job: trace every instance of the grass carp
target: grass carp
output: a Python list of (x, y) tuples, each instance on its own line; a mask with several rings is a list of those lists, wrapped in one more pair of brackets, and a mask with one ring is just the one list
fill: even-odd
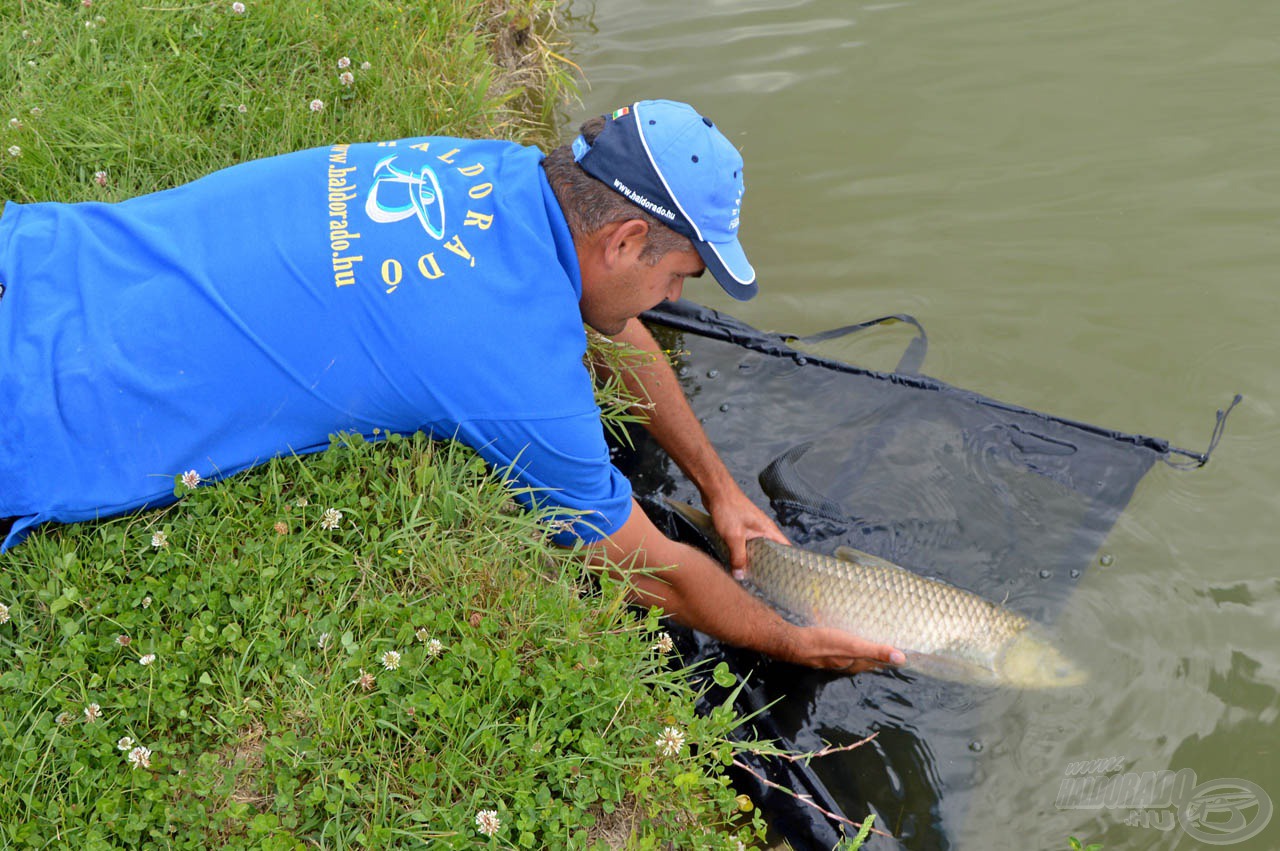
[[(748, 576), (745, 582), (773, 607), (805, 624), (837, 628), (902, 650), (907, 660), (903, 667), (947, 680), (1022, 688), (1057, 688), (1081, 684), (1087, 677), (1081, 669), (1059, 652), (1031, 620), (967, 591), (938, 580), (925, 578), (878, 557), (844, 546), (829, 556), (755, 537), (747, 542)], [(722, 561), (727, 562), (727, 548), (716, 533), (708, 515), (688, 505), (668, 500), (669, 505), (707, 538)]]

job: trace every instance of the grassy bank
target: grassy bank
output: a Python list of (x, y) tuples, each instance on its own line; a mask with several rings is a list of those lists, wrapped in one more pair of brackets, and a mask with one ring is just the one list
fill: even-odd
[(546, 544), (534, 519), (516, 509), (476, 456), (461, 446), (394, 437), (380, 444), (352, 441), (313, 458), (276, 460), (256, 473), (193, 490), (171, 509), (38, 535), (3, 557), (0, 590), (9, 618), (0, 629), (5, 669), (0, 676), (0, 823), (11, 846), (317, 847), (469, 847), (487, 843), (477, 830), (477, 814), (492, 810), (499, 825), (493, 844), (533, 848), (602, 846), (661, 835), (685, 847), (733, 846), (728, 833), (706, 835), (706, 828), (732, 820), (737, 803), (712, 770), (729, 717), (694, 718), (687, 683), (667, 670), (655, 625), (627, 615), (617, 586), (593, 593), (574, 559)]
[(539, 34), (554, 8), (543, 0), (496, 2), (245, 2), (129, 4), (115, 0), (4, 0), (0, 5), (0, 117), (0, 198), (19, 200), (114, 200), (178, 184), (242, 160), (343, 141), (392, 138), (426, 132), (537, 141), (546, 134), (545, 111), (567, 82), (566, 66), (551, 56)]
[[(307, 459), (279, 459), (248, 475), (188, 491), (168, 510), (42, 531), (0, 561), (0, 847), (346, 848), (427, 847), (736, 847), (759, 833), (717, 771), (730, 754), (721, 737), (733, 723), (727, 712), (696, 719), (690, 682), (666, 668), (656, 622), (638, 622), (622, 605), (621, 588), (591, 586), (574, 557), (555, 551), (467, 449), (395, 437), (373, 445), (356, 440)], [(430, 132), (537, 140), (546, 130), (536, 119), (554, 99), (564, 68), (539, 39), (554, 6), (535, 0), (505, 4), (280, 2), (131, 4), (0, 0), (0, 197), (22, 200), (115, 200), (174, 185), (239, 161), (311, 146)]]

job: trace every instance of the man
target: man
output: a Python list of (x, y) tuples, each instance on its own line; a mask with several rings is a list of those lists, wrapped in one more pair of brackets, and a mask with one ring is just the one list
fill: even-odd
[[(857, 670), (901, 658), (844, 632), (792, 627), (747, 593), (701, 552), (666, 539), (645, 516), (609, 459), (586, 368), (583, 324), (656, 353), (658, 346), (635, 318), (707, 269), (733, 296), (750, 298), (756, 282), (736, 237), (743, 185), (741, 156), (713, 125), (685, 104), (647, 100), (587, 124), (584, 135), (549, 155), (508, 143), (428, 137), (322, 148), (241, 164), (180, 187), (116, 204), (8, 204), (0, 223), (0, 447), (0, 517), (14, 518), (3, 547), (13, 546), (38, 522), (90, 519), (169, 501), (176, 474), (191, 482), (234, 474), (278, 454), (319, 451), (334, 432), (417, 431), (462, 440), (536, 496), (522, 497), (563, 511), (557, 541), (589, 543), (597, 565), (635, 568), (636, 599), (731, 643), (817, 667)], [(739, 570), (745, 566), (745, 539), (761, 534), (785, 542), (777, 528), (737, 487), (701, 431), (664, 360), (656, 359), (637, 377), (637, 387), (655, 403), (652, 432), (699, 487)]]

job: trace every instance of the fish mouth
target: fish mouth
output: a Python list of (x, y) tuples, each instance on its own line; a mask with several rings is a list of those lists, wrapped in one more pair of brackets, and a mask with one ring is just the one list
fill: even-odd
[(1074, 687), (1084, 684), (1089, 679), (1086, 671), (1062, 654), (1042, 637), (1028, 631), (1020, 634), (1001, 652), (996, 661), (996, 669), (1004, 680), (1010, 684), (1024, 688), (1050, 689)]

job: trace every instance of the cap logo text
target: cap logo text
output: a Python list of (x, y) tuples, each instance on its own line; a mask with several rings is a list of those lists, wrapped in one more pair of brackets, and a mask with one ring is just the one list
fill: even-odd
[(671, 221), (675, 220), (676, 216), (675, 212), (667, 209), (666, 207), (651, 201), (646, 197), (635, 192), (616, 178), (613, 181), (613, 186), (617, 191), (626, 196), (629, 200), (653, 214)]

